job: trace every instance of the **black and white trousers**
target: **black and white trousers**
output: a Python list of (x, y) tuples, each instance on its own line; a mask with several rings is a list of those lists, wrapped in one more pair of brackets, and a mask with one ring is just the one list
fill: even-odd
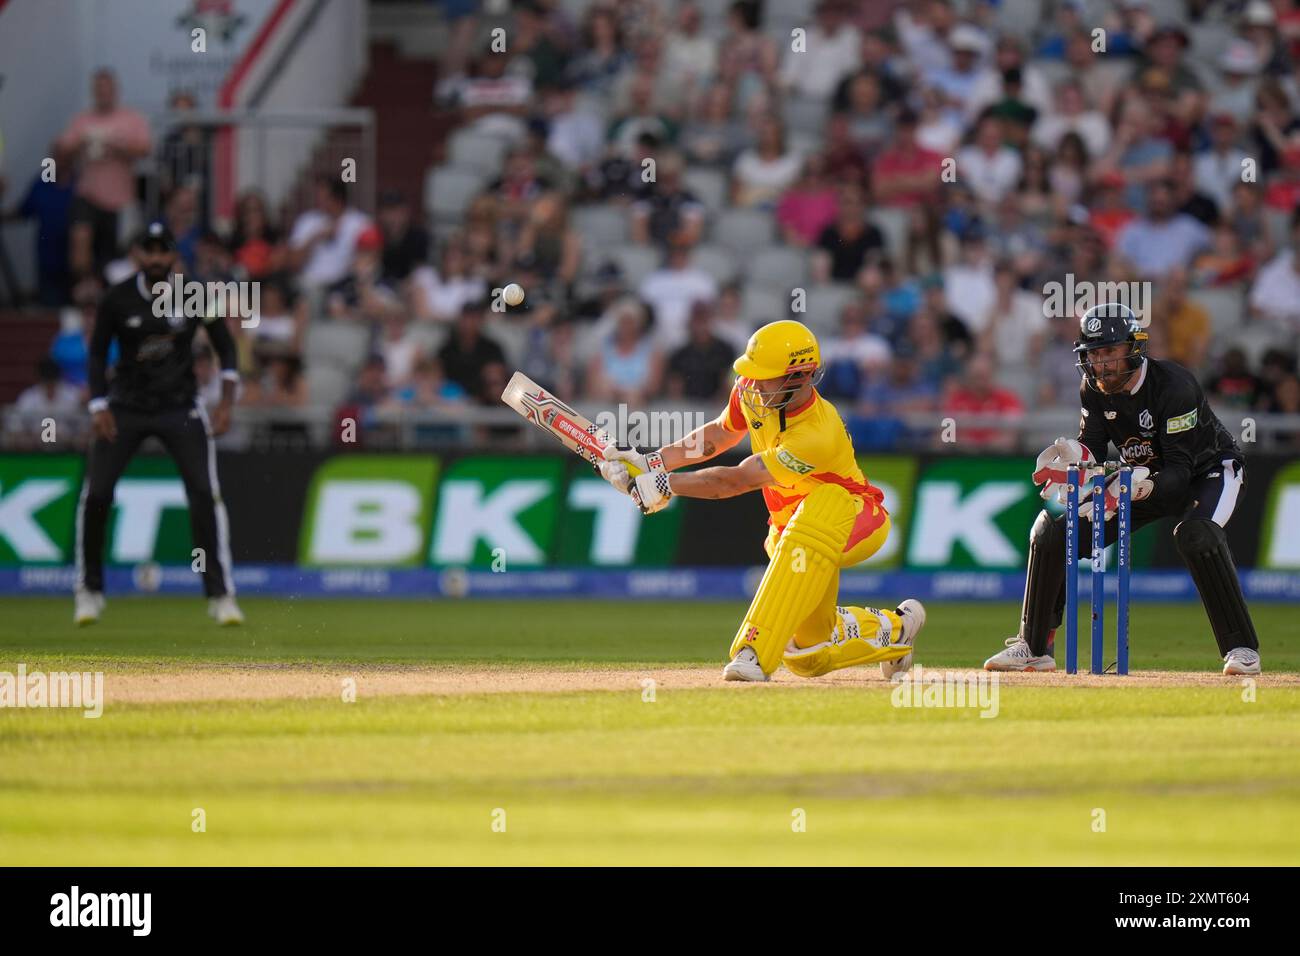
[(180, 406), (153, 411), (141, 411), (115, 405), (110, 406), (118, 429), (115, 441), (94, 438), (88, 451), (86, 470), (77, 514), (76, 531), (77, 587), (96, 592), (103, 591), (103, 564), (106, 530), (117, 482), (144, 440), (156, 436), (177, 465), (187, 495), (193, 546), (203, 550), (203, 583), (208, 598), (234, 594), (231, 566), (229, 524), (218, 481), (214, 441), (205, 410), (197, 402), (191, 406)]

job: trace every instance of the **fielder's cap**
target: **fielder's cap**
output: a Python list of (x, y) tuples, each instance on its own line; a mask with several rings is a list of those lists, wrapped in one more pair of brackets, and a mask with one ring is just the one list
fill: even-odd
[(965, 51), (980, 54), (984, 52), (987, 46), (986, 39), (983, 33), (975, 27), (965, 24), (959, 24), (952, 29), (948, 37), (949, 46), (955, 51)]
[(163, 222), (155, 221), (148, 224), (137, 234), (134, 245), (141, 249), (160, 248), (165, 251), (174, 251), (177, 247), (175, 239), (171, 232)]
[(1243, 25), (1255, 27), (1268, 27), (1276, 24), (1276, 14), (1271, 4), (1263, 0), (1250, 0), (1243, 12), (1242, 19)]

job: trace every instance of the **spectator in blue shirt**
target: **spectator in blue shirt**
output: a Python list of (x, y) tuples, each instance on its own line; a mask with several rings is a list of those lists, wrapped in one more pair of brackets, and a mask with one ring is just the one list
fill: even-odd
[(1189, 215), (1176, 211), (1173, 184), (1165, 179), (1153, 184), (1149, 189), (1147, 214), (1125, 225), (1117, 237), (1116, 250), (1121, 265), (1145, 279), (1159, 280), (1172, 271), (1188, 269), (1196, 257), (1211, 247), (1212, 233), (1203, 223)]
[(38, 277), (37, 299), (40, 305), (54, 307), (65, 304), (68, 299), (69, 270), (68, 265), (69, 235), (69, 212), (74, 197), (75, 179), (48, 182), (39, 174), (34, 177), (25, 197), (15, 213), (17, 217), (34, 219), (37, 227), (35, 248)]

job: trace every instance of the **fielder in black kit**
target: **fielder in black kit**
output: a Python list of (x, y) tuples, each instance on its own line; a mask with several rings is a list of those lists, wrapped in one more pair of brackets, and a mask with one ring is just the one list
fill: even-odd
[[(77, 515), (77, 579), (74, 620), (78, 625), (96, 622), (103, 607), (103, 555), (106, 527), (117, 481), (145, 439), (156, 436), (177, 464), (187, 495), (194, 546), (203, 550), (203, 581), (211, 615), (222, 624), (242, 623), (242, 615), (234, 600), (228, 522), (220, 494), (213, 437), (228, 430), (238, 378), (235, 343), (222, 318), (185, 317), (179, 307), (155, 310), (154, 285), (170, 280), (177, 261), (175, 241), (164, 225), (156, 222), (145, 229), (133, 246), (141, 271), (107, 291), (99, 308), (89, 348), (89, 379), (93, 437), (88, 451), (85, 477)], [(222, 366), (222, 395), (210, 418), (197, 399), (192, 353), (193, 339), (202, 324)], [(120, 354), (109, 381), (107, 361), (112, 340), (116, 339)]]
[[(1040, 455), (1034, 477), (1045, 499), (1054, 494), (1064, 502), (1066, 469), (1072, 462), (1094, 467), (1106, 461), (1108, 448), (1113, 443), (1125, 463), (1132, 466), (1132, 525), (1135, 530), (1162, 517), (1179, 517), (1173, 537), (1205, 607), (1227, 674), (1260, 674), (1259, 644), (1224, 532), (1244, 483), (1244, 459), (1239, 447), (1211, 410), (1200, 384), (1184, 367), (1145, 356), (1146, 335), (1128, 306), (1102, 303), (1084, 314), (1075, 348), (1081, 373), (1081, 420), (1078, 440), (1061, 438)], [(1007, 649), (984, 662), (986, 670), (1053, 671), (1052, 638), (1062, 620), (1065, 601), (1065, 518), (1044, 511), (1033, 525), (1019, 635), (1007, 641)], [(1105, 504), (1106, 544), (1113, 544), (1119, 535), (1115, 516), (1118, 474), (1109, 479)], [(1079, 541), (1090, 541), (1092, 502), (1080, 506)]]

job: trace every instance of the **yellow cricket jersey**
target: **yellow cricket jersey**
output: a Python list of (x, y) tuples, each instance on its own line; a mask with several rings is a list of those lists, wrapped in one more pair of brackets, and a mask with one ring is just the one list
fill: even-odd
[(729, 431), (736, 432), (748, 429), (752, 451), (760, 456), (778, 485), (762, 488), (770, 515), (769, 522), (778, 532), (783, 529), (805, 496), (822, 483), (839, 484), (864, 502), (872, 502), (876, 507), (863, 509), (860, 522), (849, 542), (850, 546), (873, 532), (885, 518), (882, 492), (867, 481), (857, 463), (847, 430), (835, 407), (814, 391), (811, 398), (802, 407), (786, 409), (783, 428), (779, 410), (764, 410), (760, 416), (743, 404), (738, 390), (733, 386), (728, 405), (716, 421)]

